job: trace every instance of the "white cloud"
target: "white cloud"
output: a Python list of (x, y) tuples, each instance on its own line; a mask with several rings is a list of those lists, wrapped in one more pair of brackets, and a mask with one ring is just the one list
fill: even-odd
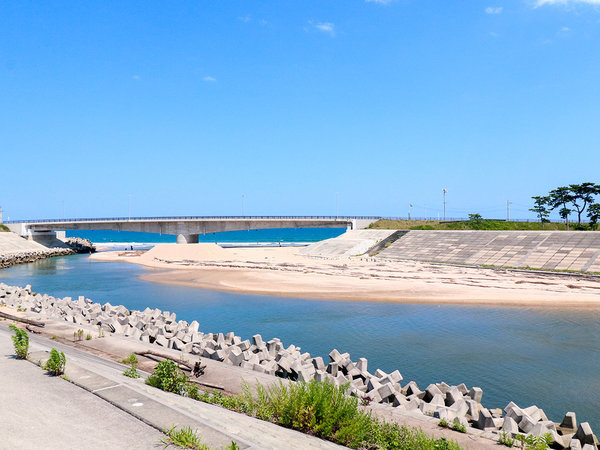
[(600, 0), (537, 0), (536, 7), (547, 5), (559, 5), (557, 4), (566, 5), (576, 3), (581, 3), (593, 5), (600, 5)]
[(568, 27), (562, 27), (560, 30), (560, 32), (566, 33), (570, 31), (570, 28)]
[(138, 81), (142, 78), (138, 75), (133, 75), (132, 78), (134, 80)]
[(250, 15), (245, 15), (247, 16), (242, 16), (238, 17), (238, 20), (243, 21), (241, 22), (247, 23), (251, 21), (252, 19)]
[(210, 76), (206, 76), (202, 78), (204, 80), (202, 81), (209, 82), (215, 82), (217, 81), (216, 78)]
[(384, 5), (390, 4), (392, 0), (364, 0), (368, 3), (375, 3), (379, 4)]
[(330, 34), (331, 36), (335, 36), (335, 27), (334, 23), (328, 22), (321, 22), (314, 24), (314, 27), (320, 31)]
[(501, 14), (503, 10), (503, 7), (488, 7), (485, 9), (485, 13), (487, 14), (494, 15)]

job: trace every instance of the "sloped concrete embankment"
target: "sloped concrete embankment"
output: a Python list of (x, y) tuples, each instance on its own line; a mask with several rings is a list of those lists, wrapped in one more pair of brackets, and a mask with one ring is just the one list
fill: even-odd
[(555, 441), (555, 447), (564, 449), (585, 447), (597, 448), (598, 442), (587, 422), (578, 424), (574, 413), (568, 412), (560, 424), (550, 421), (542, 409), (535, 406), (521, 408), (511, 401), (503, 410), (485, 408), (482, 404), (483, 391), (478, 387), (469, 388), (464, 384), (452, 386), (442, 382), (430, 385), (422, 391), (414, 381), (402, 385), (403, 378), (398, 370), (388, 374), (378, 368), (373, 374), (369, 371), (366, 357), (353, 361), (348, 353), (341, 353), (335, 349), (330, 352), (327, 365), (321, 357), (313, 357), (293, 344), (286, 348), (277, 337), (265, 343), (260, 335), (254, 335), (251, 340), (244, 340), (233, 333), (200, 333), (198, 322), (177, 321), (174, 313), (147, 308), (143, 311), (129, 310), (122, 305), (114, 306), (109, 303), (101, 305), (81, 296), (75, 301), (68, 297), (60, 298), (33, 293), (29, 287), (21, 288), (0, 284), (0, 300), (8, 306), (26, 308), (30, 311), (76, 324), (97, 326), (111, 333), (119, 334), (167, 348), (189, 353), (243, 368), (292, 380), (309, 381), (330, 381), (338, 386), (349, 382), (351, 394), (370, 402), (411, 417), (427, 419), (432, 417), (450, 422), (455, 420), (466, 426), (469, 432), (496, 440), (501, 432), (515, 435), (519, 433), (538, 435), (550, 433)]
[(378, 254), (378, 257), (391, 260), (411, 260), (472, 265), (487, 265), (501, 267), (526, 267), (538, 269), (600, 272), (600, 232), (493, 231), (438, 231), (410, 230)]
[(86, 253), (96, 250), (90, 240), (77, 238), (67, 238), (63, 240), (59, 240), (55, 238), (46, 242), (39, 242), (32, 240), (25, 239), (12, 232), (4, 232), (0, 234), (0, 269), (9, 267), (14, 265), (33, 262), (50, 257), (57, 256), (63, 256), (78, 253)]
[(391, 230), (350, 230), (337, 237), (314, 243), (300, 250), (300, 253), (306, 256), (320, 258), (347, 258), (371, 253), (371, 250), (380, 243), (388, 240), (391, 236), (396, 235), (399, 231)]

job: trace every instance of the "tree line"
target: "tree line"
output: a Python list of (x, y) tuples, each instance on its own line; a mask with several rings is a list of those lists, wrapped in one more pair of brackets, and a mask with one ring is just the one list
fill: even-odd
[(546, 196), (535, 196), (531, 198), (534, 200), (534, 207), (529, 210), (535, 212), (538, 218), (543, 224), (549, 221), (548, 217), (552, 211), (557, 210), (559, 215), (567, 224), (567, 231), (569, 228), (569, 216), (576, 211), (578, 228), (582, 228), (582, 217), (587, 209), (587, 217), (589, 221), (590, 228), (595, 229), (600, 221), (600, 203), (596, 202), (596, 197), (600, 195), (600, 185), (590, 182), (586, 182), (581, 184), (572, 184), (568, 186), (559, 187), (550, 191)]

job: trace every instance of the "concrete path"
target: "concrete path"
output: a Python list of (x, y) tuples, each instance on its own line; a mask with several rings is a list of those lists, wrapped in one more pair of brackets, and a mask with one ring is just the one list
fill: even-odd
[[(54, 341), (30, 334), (31, 360), (45, 359), (50, 348), (54, 347), (65, 353), (67, 360), (66, 374), (73, 385), (60, 378), (50, 377), (32, 363), (14, 359), (10, 333), (6, 324), (0, 324), (0, 350), (3, 354), (0, 364), (0, 383), (10, 388), (0, 398), (3, 406), (0, 410), (0, 436), (8, 435), (10, 440), (0, 442), (0, 449), (9, 442), (8, 448), (153, 448), (163, 435), (157, 431), (173, 425), (193, 427), (202, 436), (204, 444), (218, 449), (235, 441), (241, 448), (264, 449), (328, 449), (343, 448), (334, 444), (215, 406), (196, 401), (149, 387), (140, 379), (135, 380), (122, 375), (125, 366)], [(16, 413), (3, 405), (15, 405)]]
[(15, 359), (11, 339), (3, 324), (0, 333), (0, 435), (0, 449), (95, 449), (118, 448), (139, 449), (160, 448), (159, 441), (164, 435), (158, 431), (106, 402), (94, 395), (62, 379), (46, 375), (44, 371), (27, 361)]

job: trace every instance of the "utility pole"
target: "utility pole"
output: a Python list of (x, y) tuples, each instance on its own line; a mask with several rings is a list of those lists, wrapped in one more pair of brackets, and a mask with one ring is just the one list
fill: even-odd
[(336, 192), (336, 220), (338, 219), (339, 213), (339, 194), (340, 193)]
[(510, 221), (510, 205), (512, 202), (511, 203), (508, 199), (507, 202), (507, 222)]
[(131, 194), (129, 194), (128, 197), (128, 221), (132, 220), (131, 219)]
[(443, 214), (444, 222), (446, 219), (446, 195), (448, 191), (449, 190), (445, 189), (446, 188), (442, 189), (443, 193), (443, 210), (444, 210)]
[(408, 219), (410, 222), (411, 218), (411, 209), (412, 205), (409, 201), (408, 208)]
[(242, 203), (241, 207), (242, 206), (241, 210), (242, 216), (243, 217), (245, 216), (244, 205), (245, 196), (246, 195), (242, 194)]
[(3, 210), (1, 206), (0, 207), (0, 223), (2, 223), (2, 214)]
[(65, 220), (65, 202), (66, 201), (62, 200), (62, 219)]

